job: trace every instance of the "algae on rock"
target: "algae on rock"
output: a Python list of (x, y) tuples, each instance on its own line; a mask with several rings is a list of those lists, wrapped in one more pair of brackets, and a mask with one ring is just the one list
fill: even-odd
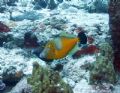
[(73, 93), (73, 92), (69, 85), (64, 83), (61, 78), (58, 72), (55, 72), (50, 69), (44, 68), (40, 66), (36, 61), (33, 65), (33, 72), (31, 77), (29, 78), (28, 79), (28, 83), (32, 85), (32, 93)]
[(116, 80), (116, 76), (114, 68), (112, 61), (113, 61), (113, 53), (112, 48), (108, 43), (104, 43), (100, 45), (100, 53), (101, 53), (100, 55), (96, 57), (96, 61), (97, 62), (93, 63), (93, 67), (91, 71), (90, 72), (90, 82), (89, 80), (90, 84), (100, 84), (105, 82), (106, 83), (110, 83), (115, 84)]

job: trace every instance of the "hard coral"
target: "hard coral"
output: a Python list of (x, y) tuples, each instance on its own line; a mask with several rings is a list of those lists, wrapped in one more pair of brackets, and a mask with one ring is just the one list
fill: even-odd
[(0, 32), (9, 32), (10, 30), (10, 28), (1, 22), (0, 23)]
[(115, 71), (113, 65), (113, 52), (112, 48), (109, 43), (102, 43), (100, 46), (100, 54), (98, 57), (97, 55), (96, 62), (93, 63), (93, 67), (91, 71), (90, 72), (90, 84), (100, 84), (105, 82), (106, 83), (112, 83), (112, 84), (116, 83), (116, 76)]
[(91, 71), (90, 72), (90, 79), (89, 83), (92, 84), (101, 84), (105, 82), (106, 83), (110, 83), (114, 84), (116, 81), (116, 76), (112, 62), (107, 58), (103, 56), (98, 56), (96, 59), (96, 61), (93, 65), (93, 67)]
[(100, 51), (101, 55), (106, 57), (107, 58), (112, 60), (113, 58), (113, 51), (112, 46), (108, 43), (101, 43), (100, 46)]
[(99, 48), (96, 47), (98, 46), (92, 45), (88, 46), (87, 48), (83, 48), (83, 49), (77, 51), (73, 56), (73, 58), (77, 58), (84, 54), (84, 55), (87, 54), (91, 54), (98, 53), (99, 52)]
[(28, 83), (32, 85), (32, 93), (73, 93), (72, 89), (66, 84), (63, 82), (58, 72), (55, 72), (49, 69), (44, 68), (40, 66), (36, 61), (33, 65), (33, 72), (31, 77), (29, 78), (28, 79)]

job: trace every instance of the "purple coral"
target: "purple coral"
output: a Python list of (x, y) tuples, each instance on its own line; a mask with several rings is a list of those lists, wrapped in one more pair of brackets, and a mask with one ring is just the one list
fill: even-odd
[(0, 32), (9, 32), (10, 30), (10, 29), (7, 25), (3, 24), (0, 20)]

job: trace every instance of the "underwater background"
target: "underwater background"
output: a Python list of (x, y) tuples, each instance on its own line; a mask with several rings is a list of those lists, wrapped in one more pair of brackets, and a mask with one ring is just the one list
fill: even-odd
[[(119, 93), (120, 89), (120, 85), (119, 72), (116, 72), (113, 61), (114, 57), (114, 48), (113, 50), (111, 35), (110, 30), (112, 26), (110, 25), (112, 18), (110, 21), (109, 10), (109, 4), (110, 0), (0, 0), (0, 93)], [(65, 33), (73, 34), (77, 38), (77, 33), (75, 32), (76, 28), (79, 28), (84, 31), (84, 32), (87, 37), (87, 44), (74, 47), (69, 53), (62, 58), (58, 59), (52, 59), (48, 60), (41, 58), (40, 54), (46, 55), (42, 53), (46, 47), (48, 48), (47, 44), (53, 39), (55, 44), (58, 49), (65, 45), (61, 44), (68, 43), (68, 45), (65, 50), (68, 48), (74, 44), (72, 43), (69, 44), (68, 42), (63, 39), (63, 43), (60, 42), (58, 37), (63, 36), (70, 38), (75, 38), (72, 36)], [(55, 54), (49, 53), (50, 56)], [(110, 7), (111, 11), (114, 7)], [(114, 20), (112, 24), (115, 24)], [(120, 17), (117, 16), (118, 20)], [(86, 39), (83, 37), (84, 41)], [(83, 40), (80, 38), (81, 42)], [(120, 62), (118, 65), (120, 66)]]

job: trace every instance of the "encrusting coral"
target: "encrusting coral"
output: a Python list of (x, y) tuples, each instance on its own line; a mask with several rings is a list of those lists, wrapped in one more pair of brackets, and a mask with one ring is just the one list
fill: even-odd
[(112, 57), (113, 53), (112, 48), (108, 43), (104, 43), (100, 45), (100, 53), (101, 53), (98, 57), (97, 55), (96, 61), (97, 62), (93, 63), (93, 67), (90, 72), (90, 82), (89, 80), (90, 84), (100, 84), (105, 82), (106, 83), (110, 83), (115, 84), (116, 80), (116, 76), (112, 61), (113, 59), (113, 55)]
[(61, 78), (58, 72), (55, 72), (49, 69), (41, 67), (36, 61), (33, 65), (33, 70), (32, 75), (29, 79), (28, 77), (28, 83), (32, 85), (32, 93), (73, 93), (73, 92), (69, 85), (64, 83)]

